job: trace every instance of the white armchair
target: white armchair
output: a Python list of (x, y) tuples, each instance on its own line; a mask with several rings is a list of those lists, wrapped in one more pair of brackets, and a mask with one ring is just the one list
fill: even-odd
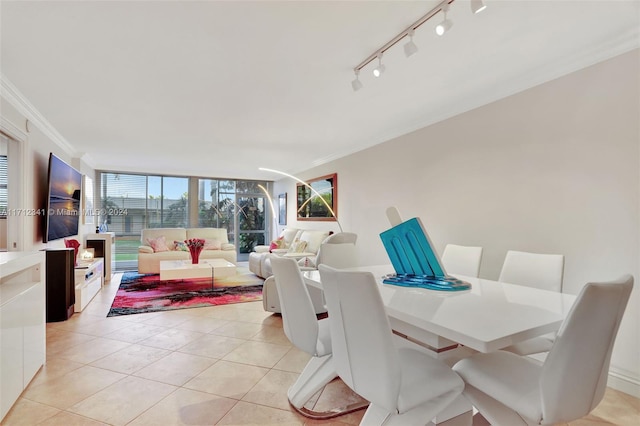
[[(301, 270), (315, 270), (319, 264), (323, 264), (337, 268), (345, 268), (357, 266), (356, 250), (355, 245), (357, 238), (357, 234), (351, 233), (336, 233), (327, 237), (321, 245), (317, 253), (309, 262), (307, 266), (304, 266), (304, 257), (299, 260), (299, 266)], [(274, 278), (270, 277), (265, 282), (263, 286), (263, 307), (265, 311), (280, 313), (281, 310), (277, 287)], [(326, 313), (324, 296), (322, 291), (316, 288), (311, 287), (308, 289), (316, 314)], [(268, 268), (271, 269), (271, 260), (267, 259)]]
[[(293, 228), (287, 228), (276, 241), (281, 241), (281, 247), (270, 251), (269, 246), (257, 246), (254, 252), (250, 253), (249, 258), (249, 269), (258, 276), (266, 279), (272, 275), (272, 270), (269, 258), (270, 253), (292, 257), (299, 259), (309, 258), (314, 265), (320, 246), (325, 239), (330, 235), (330, 231), (316, 230), (301, 230)], [(297, 244), (302, 244), (298, 246), (305, 248), (301, 251), (295, 249)]]

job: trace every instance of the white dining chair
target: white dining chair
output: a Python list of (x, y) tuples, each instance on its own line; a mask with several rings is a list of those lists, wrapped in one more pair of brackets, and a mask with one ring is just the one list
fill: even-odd
[(294, 408), (306, 415), (318, 419), (329, 418), (362, 408), (363, 404), (346, 406), (320, 413), (312, 411), (305, 407), (308, 401), (327, 384), (337, 377), (335, 366), (332, 357), (332, 348), (329, 324), (326, 319), (318, 320), (308, 290), (295, 259), (275, 256), (271, 259), (275, 284), (277, 288), (285, 334), (292, 344), (301, 350), (311, 355), (311, 358), (296, 381), (288, 390), (287, 394), (289, 401)]
[[(562, 288), (564, 264), (564, 256), (557, 254), (541, 254), (509, 250), (507, 254), (500, 274), (499, 281), (543, 289), (552, 291), (561, 292)], [(520, 355), (531, 355), (550, 351), (555, 339), (555, 333), (547, 333), (547, 334), (520, 342), (503, 349)]]
[(371, 273), (340, 270), (320, 264), (319, 268), (327, 305), (331, 331), (334, 363), (339, 376), (351, 389), (371, 403), (361, 421), (360, 425), (425, 425), (461, 394), (465, 383), (443, 362), (417, 350), (408, 348), (396, 348), (388, 319), (376, 280)]
[(452, 244), (447, 244), (444, 250), (441, 258), (446, 272), (451, 275), (460, 275), (472, 277), (478, 277), (481, 263), (483, 248), (481, 247), (464, 246)]
[(330, 235), (321, 245), (318, 252), (317, 261), (318, 265), (323, 264), (331, 266), (335, 268), (342, 269), (357, 266), (357, 259), (356, 248), (357, 234), (348, 232), (343, 232)]
[(561, 292), (562, 288), (564, 263), (564, 256), (557, 254), (541, 254), (509, 250), (506, 255), (499, 277), (499, 281), (514, 284)]
[(602, 283), (589, 283), (584, 286), (558, 332), (556, 341), (542, 365), (534, 362), (528, 357), (504, 351), (478, 354), (461, 360), (453, 368), (466, 382), (464, 394), (490, 424), (507, 426), (562, 423), (569, 422), (587, 415), (599, 404), (605, 392), (611, 356), (617, 332), (633, 286), (633, 276), (626, 275), (615, 281)]

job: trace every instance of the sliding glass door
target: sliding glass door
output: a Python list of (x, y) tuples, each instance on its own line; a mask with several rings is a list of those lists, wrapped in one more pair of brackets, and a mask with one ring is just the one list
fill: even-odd
[(264, 225), (270, 222), (266, 219), (265, 197), (258, 187), (259, 184), (267, 185), (263, 182), (205, 179), (198, 179), (198, 227), (210, 227), (227, 228), (230, 242), (236, 245), (239, 261), (247, 260), (249, 254), (257, 244), (263, 244), (267, 239), (268, 228)]
[(213, 227), (227, 229), (229, 242), (236, 246), (239, 261), (247, 260), (249, 254), (255, 246), (269, 240), (268, 224), (272, 221), (265, 194), (259, 186), (268, 187), (268, 182), (153, 175), (148, 175), (108, 172), (99, 172), (97, 178), (100, 188), (99, 216), (98, 225), (102, 230), (116, 233), (116, 270), (137, 270), (137, 255), (141, 232), (143, 228), (190, 227)]

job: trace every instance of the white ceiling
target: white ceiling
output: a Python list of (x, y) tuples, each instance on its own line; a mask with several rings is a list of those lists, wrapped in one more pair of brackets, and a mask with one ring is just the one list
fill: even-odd
[(279, 176), (257, 170), (259, 166), (296, 172), (371, 146), (638, 47), (640, 43), (640, 1), (486, 1), (487, 10), (472, 16), (467, 0), (454, 0), (449, 15), (455, 25), (443, 38), (432, 32), (441, 14), (417, 29), (414, 39), (420, 52), (408, 59), (402, 54), (404, 40), (385, 54), (386, 73), (374, 82), (369, 65), (360, 74), (365, 88), (353, 93), (350, 83), (356, 65), (440, 2), (436, 1), (304, 1), (292, 2), (198, 1), (0, 1), (2, 89), (24, 97), (73, 149), (72, 156), (82, 156), (97, 169), (272, 180)]

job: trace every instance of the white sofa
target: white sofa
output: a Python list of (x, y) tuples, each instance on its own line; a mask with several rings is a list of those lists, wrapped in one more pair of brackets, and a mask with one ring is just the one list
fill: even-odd
[[(218, 241), (221, 249), (204, 249), (200, 255), (200, 259), (210, 259), (221, 258), (233, 263), (237, 264), (237, 255), (235, 245), (229, 243), (227, 230), (222, 228), (148, 228), (141, 231), (141, 244), (138, 249), (138, 272), (146, 274), (159, 274), (160, 270), (160, 261), (167, 260), (186, 260), (190, 259), (190, 252), (177, 249), (174, 243), (176, 241), (183, 241), (193, 238), (198, 238)], [(170, 250), (155, 252), (148, 239), (155, 239), (163, 236), (169, 249)]]
[[(292, 228), (286, 228), (282, 233), (280, 237), (282, 240), (282, 248), (272, 250), (273, 254), (296, 257), (304, 267), (305, 258), (311, 267), (315, 267), (317, 255), (321, 245), (324, 241), (331, 233), (330, 231), (314, 230), (308, 230)], [(254, 251), (249, 254), (249, 270), (258, 276), (266, 279), (272, 275), (271, 263), (268, 256), (270, 253), (269, 246), (255, 246)], [(302, 252), (294, 253), (289, 252), (293, 244), (301, 240), (307, 244)]]

